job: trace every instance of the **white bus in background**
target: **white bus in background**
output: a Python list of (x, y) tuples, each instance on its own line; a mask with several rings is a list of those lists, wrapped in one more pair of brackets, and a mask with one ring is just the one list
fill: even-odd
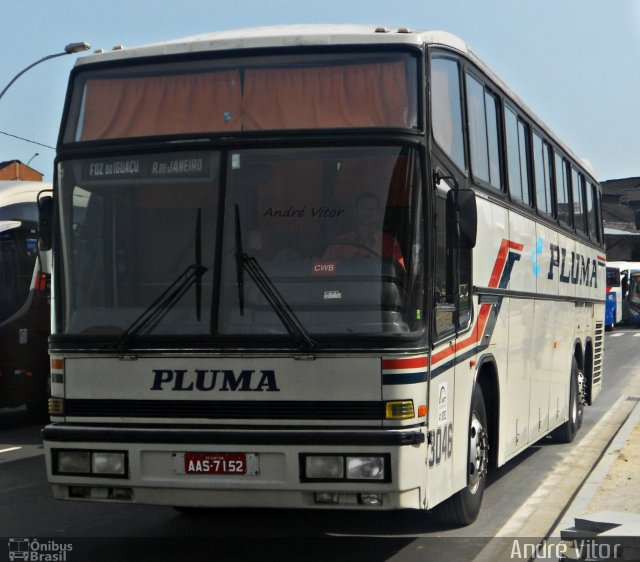
[(14, 408), (25, 405), (31, 416), (42, 419), (47, 417), (47, 401), (49, 393), (49, 372), (48, 339), (50, 332), (50, 251), (40, 252), (37, 246), (38, 209), (37, 204), (38, 195), (52, 188), (51, 184), (40, 182), (16, 181), (0, 181), (0, 408)]
[(442, 515), (459, 525), (477, 518), (489, 467), (502, 465), (549, 433), (570, 442), (581, 425), (584, 407), (601, 391), (605, 272), (599, 186), (592, 173), (462, 41), (446, 33), (353, 26), (293, 26), (220, 33), (80, 58), (72, 72), (56, 161), (54, 255), (51, 424), (43, 430), (49, 478), (57, 499), (194, 506), (393, 510), (403, 508), (426, 510), (442, 505)]
[(605, 319), (605, 329), (610, 330), (622, 322), (623, 305), (622, 300), (621, 273), (619, 267), (611, 264), (611, 262), (607, 262), (606, 269), (606, 296)]
[[(608, 291), (608, 295), (615, 290), (616, 308), (616, 314), (615, 318), (616, 324), (621, 323), (626, 324), (631, 323), (635, 325), (639, 323), (638, 305), (637, 301), (632, 300), (631, 291), (631, 287), (633, 280), (633, 273), (640, 273), (640, 262), (628, 261), (613, 261), (607, 263), (607, 273), (610, 268), (618, 270), (618, 284), (616, 289)], [(612, 281), (616, 275), (613, 273)], [(607, 303), (607, 307), (611, 306)], [(609, 300), (609, 295), (606, 300)]]

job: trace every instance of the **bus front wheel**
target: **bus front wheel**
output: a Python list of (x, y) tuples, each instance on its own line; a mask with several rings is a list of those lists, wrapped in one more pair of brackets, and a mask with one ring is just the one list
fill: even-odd
[(455, 494), (441, 505), (440, 512), (441, 517), (448, 523), (459, 526), (469, 525), (477, 518), (481, 505), (486, 482), (489, 460), (489, 436), (485, 403), (481, 387), (477, 385), (475, 389), (469, 424), (468, 441), (467, 486)]

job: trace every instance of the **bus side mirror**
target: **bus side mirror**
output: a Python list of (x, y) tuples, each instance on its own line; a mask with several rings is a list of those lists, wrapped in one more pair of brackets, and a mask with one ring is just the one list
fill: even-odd
[(38, 196), (38, 206), (39, 218), (38, 222), (39, 244), (39, 248), (44, 251), (51, 250), (52, 244), (52, 238), (53, 232), (52, 228), (53, 218), (54, 200), (51, 195), (42, 195), (48, 192), (41, 192)]
[(447, 193), (447, 223), (449, 226), (449, 242), (451, 246), (455, 246), (465, 249), (471, 249), (475, 247), (477, 234), (477, 209), (475, 193), (471, 190), (467, 189), (461, 189), (457, 190), (452, 190)]

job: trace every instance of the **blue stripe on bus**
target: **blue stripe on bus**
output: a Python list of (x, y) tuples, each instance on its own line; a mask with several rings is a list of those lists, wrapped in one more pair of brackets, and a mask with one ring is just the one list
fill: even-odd
[(383, 374), (382, 381), (384, 385), (391, 385), (414, 384), (425, 382), (428, 380), (428, 374), (426, 370), (422, 372), (411, 373), (403, 374)]

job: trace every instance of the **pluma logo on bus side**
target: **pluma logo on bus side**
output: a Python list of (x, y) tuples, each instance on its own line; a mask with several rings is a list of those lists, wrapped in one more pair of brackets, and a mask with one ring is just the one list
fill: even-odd
[(598, 286), (598, 262), (582, 255), (574, 251), (569, 252), (566, 248), (562, 248), (554, 244), (550, 244), (551, 259), (549, 271), (547, 276), (549, 280), (554, 280), (554, 271), (558, 269), (560, 282), (597, 288)]
[(279, 392), (280, 390), (277, 386), (275, 372), (271, 370), (243, 370), (237, 373), (232, 370), (197, 370), (191, 371), (187, 370), (153, 369), (154, 379), (151, 390), (160, 391), (166, 390), (175, 391), (199, 391), (208, 392), (213, 391), (226, 392), (230, 391), (247, 392), (251, 391), (264, 392)]

